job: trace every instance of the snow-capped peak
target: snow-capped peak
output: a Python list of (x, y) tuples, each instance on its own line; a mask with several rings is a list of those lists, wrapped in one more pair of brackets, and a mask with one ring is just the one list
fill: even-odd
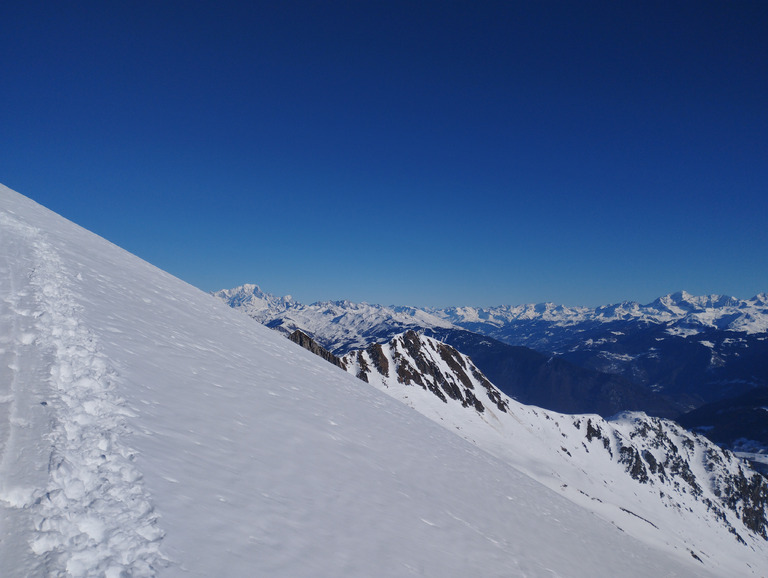
[[(631, 301), (596, 307), (569, 307), (548, 302), (513, 306), (483, 307), (462, 306), (439, 309), (404, 306), (385, 306), (351, 302), (344, 300), (303, 305), (287, 297), (279, 298), (261, 291), (256, 285), (245, 285), (234, 289), (218, 291), (214, 294), (234, 308), (241, 309), (260, 322), (272, 326), (285, 326), (287, 332), (299, 328), (309, 331), (322, 345), (338, 353), (356, 347), (363, 347), (373, 335), (379, 341), (392, 337), (397, 331), (381, 332), (385, 324), (391, 323), (395, 329), (417, 328), (460, 327), (476, 330), (481, 326), (487, 326), (491, 335), (498, 329), (519, 324), (543, 322), (556, 327), (574, 327), (582, 324), (609, 323), (617, 321), (632, 321), (650, 324), (669, 324), (674, 334), (674, 323), (686, 325), (685, 334), (690, 334), (694, 326), (744, 332), (750, 334), (768, 331), (768, 294), (762, 293), (748, 300), (719, 295), (696, 296), (684, 290), (662, 296), (646, 305)], [(331, 330), (328, 317), (331, 313), (339, 318), (347, 314), (355, 315), (354, 330), (347, 324), (343, 328), (338, 327), (340, 334), (324, 334)], [(334, 317), (334, 324), (340, 325)]]
[(298, 306), (290, 294), (282, 297), (277, 297), (269, 293), (263, 292), (258, 285), (252, 284), (245, 284), (232, 289), (221, 290), (214, 293), (215, 296), (224, 301), (230, 303), (232, 307), (244, 310), (248, 314), (254, 316), (271, 312), (284, 312), (293, 307)]
[(348, 300), (321, 301), (306, 305), (288, 298), (278, 298), (266, 293), (255, 294), (250, 288), (254, 285), (246, 285), (229, 290), (217, 291), (214, 295), (232, 307), (241, 310), (260, 323), (289, 334), (299, 329), (312, 336), (321, 346), (336, 354), (355, 348), (363, 347), (372, 341), (389, 339), (393, 335), (409, 328), (436, 327), (451, 327), (451, 323), (418, 308), (399, 307), (395, 308), (374, 304), (352, 302)]

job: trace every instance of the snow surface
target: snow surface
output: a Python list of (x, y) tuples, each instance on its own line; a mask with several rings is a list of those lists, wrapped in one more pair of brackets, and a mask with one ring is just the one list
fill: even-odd
[(708, 576), (701, 563), (645, 544), (510, 466), (223, 304), (0, 185), (0, 549), (0, 576), (410, 576)]
[[(484, 405), (483, 412), (449, 397), (441, 399), (426, 387), (401, 382), (399, 367), (430, 367), (436, 370), (421, 374), (420, 379), (434, 390), (440, 388), (439, 380), (444, 380), (454, 388), (464, 389), (455, 369), (446, 362), (444, 345), (429, 336), (418, 336), (418, 358), (406, 336), (401, 335), (377, 349), (386, 360), (377, 366), (386, 368), (384, 373), (374, 369), (377, 365), (369, 351), (350, 353), (343, 358), (348, 372), (358, 376), (363, 366), (369, 383), (475, 444), (555, 491), (650, 545), (685, 557), (696, 555), (708, 569), (715, 569), (723, 575), (763, 575), (768, 561), (768, 542), (745, 527), (734, 513), (723, 504), (724, 476), (744, 474), (746, 465), (704, 438), (688, 432), (673, 422), (649, 417), (642, 413), (627, 412), (608, 421), (596, 415), (566, 415), (518, 403), (487, 382), (469, 358), (450, 348), (461, 361), (463, 377), (473, 384), (471, 391)], [(658, 464), (679, 459), (678, 465), (690, 464), (698, 489), (683, 481), (684, 475), (645, 471), (646, 481), (640, 481), (628, 475), (622, 448), (634, 448), (637, 454), (653, 455)], [(727, 522), (742, 537), (743, 543), (725, 526)], [(589, 430), (600, 433), (594, 436), (587, 434)], [(713, 460), (719, 465), (710, 470)], [(668, 470), (676, 468), (668, 462)]]

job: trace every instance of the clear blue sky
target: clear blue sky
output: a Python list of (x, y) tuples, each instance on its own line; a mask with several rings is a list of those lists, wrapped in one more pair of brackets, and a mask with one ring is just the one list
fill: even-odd
[(0, 181), (202, 289), (213, 290), (251, 282), (306, 302), (343, 298), (374, 303), (424, 305), (484, 305), (547, 301), (586, 305), (653, 298), (682, 288), (696, 294), (723, 293), (745, 298), (768, 289), (768, 2), (547, 2), (292, 1), (246, 2), (42, 2), (9, 0), (0, 4)]

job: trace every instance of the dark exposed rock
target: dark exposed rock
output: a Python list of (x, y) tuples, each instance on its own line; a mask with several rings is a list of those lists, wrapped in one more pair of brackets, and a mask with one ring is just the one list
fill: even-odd
[(586, 436), (588, 441), (592, 441), (593, 438), (602, 439), (602, 433), (599, 426), (593, 426), (591, 419), (587, 419), (587, 425)]
[(464, 386), (470, 389), (474, 388), (472, 382), (464, 371), (466, 365), (463, 359), (454, 348), (446, 346), (445, 344), (439, 343), (437, 346), (441, 357), (452, 370), (454, 374)]
[(400, 384), (419, 386), (431, 392), (445, 403), (450, 399), (455, 400), (465, 407), (471, 407), (481, 413), (485, 411), (485, 405), (478, 396), (477, 385), (484, 389), (490, 401), (502, 412), (507, 412), (508, 402), (500, 391), (464, 356), (448, 345), (422, 336), (414, 331), (407, 331), (385, 344), (373, 344), (363, 351), (349, 353), (347, 359), (355, 362), (359, 369), (358, 376), (364, 375), (367, 382), (372, 370), (386, 377), (394, 376)]
[(729, 508), (739, 513), (744, 525), (752, 531), (768, 540), (768, 521), (767, 517), (768, 507), (768, 483), (762, 475), (753, 475), (748, 477), (740, 466), (737, 473), (723, 476), (721, 487), (723, 501)]
[(664, 475), (664, 468), (662, 464), (658, 463), (656, 459), (652, 453), (647, 450), (642, 451), (642, 456), (644, 460), (648, 465), (649, 471), (653, 474), (658, 473)]
[(368, 383), (368, 375), (369, 369), (368, 364), (362, 352), (358, 352), (356, 356), (359, 366), (359, 370), (356, 376), (364, 382)]
[(650, 521), (634, 512), (623, 507), (620, 507), (621, 510), (637, 518), (646, 522), (652, 526), (658, 529), (658, 527)]
[(321, 346), (305, 333), (300, 330), (296, 330), (288, 336), (289, 339), (304, 348), (342, 369), (346, 370), (346, 366), (340, 358), (334, 355)]
[(374, 344), (367, 348), (375, 367), (380, 373), (386, 377), (389, 377), (389, 363), (383, 351), (381, 344)]
[(627, 471), (632, 478), (642, 483), (647, 483), (649, 479), (648, 473), (645, 465), (637, 449), (631, 446), (621, 446), (619, 450), (619, 462), (625, 464)]

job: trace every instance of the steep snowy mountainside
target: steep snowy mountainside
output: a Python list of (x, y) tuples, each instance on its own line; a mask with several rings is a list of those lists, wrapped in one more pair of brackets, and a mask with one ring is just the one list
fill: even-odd
[(0, 506), (0, 576), (14, 576), (488, 576), (686, 576), (729, 575), (719, 567), (635, 539), (501, 461), (217, 301), (6, 188), (0, 187)]
[(348, 371), (414, 408), (445, 428), (456, 432), (501, 459), (638, 538), (677, 551), (686, 551), (706, 567), (759, 575), (768, 554), (768, 482), (739, 459), (700, 436), (686, 431), (673, 422), (626, 411), (610, 421), (595, 415), (565, 415), (517, 403), (496, 389), (469, 359), (441, 341), (409, 331), (384, 344), (373, 344), (365, 350), (348, 353), (343, 359)]

